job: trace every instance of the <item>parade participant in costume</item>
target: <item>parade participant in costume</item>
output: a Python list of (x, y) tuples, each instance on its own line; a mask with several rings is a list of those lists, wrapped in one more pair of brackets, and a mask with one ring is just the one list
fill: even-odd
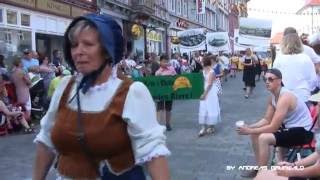
[(205, 135), (208, 134), (212, 134), (216, 131), (215, 130), (214, 126), (220, 121), (221, 121), (220, 116), (220, 109), (218, 97), (217, 92), (218, 94), (218, 87), (215, 85), (216, 81), (214, 70), (212, 68), (212, 62), (216, 60), (217, 57), (216, 57), (212, 55), (206, 55), (203, 59), (203, 75), (205, 83), (204, 84), (204, 91), (200, 98), (199, 113), (198, 115), (199, 117), (198, 121), (201, 127), (201, 129), (198, 134), (200, 137)]
[(140, 165), (145, 165), (152, 179), (157, 180), (169, 180), (169, 172), (166, 158), (170, 153), (166, 147), (164, 134), (165, 128), (159, 125), (156, 118), (156, 109), (148, 89), (141, 82), (132, 82), (126, 79), (122, 80), (116, 77), (116, 64), (120, 61), (123, 54), (123, 40), (121, 28), (111, 17), (102, 15), (91, 14), (73, 19), (64, 36), (65, 40), (64, 52), (67, 63), (79, 73), (75, 76), (65, 76), (53, 95), (48, 112), (41, 121), (41, 129), (35, 140), (37, 144), (36, 156), (33, 175), (34, 180), (44, 179), (57, 154), (56, 168), (60, 179), (96, 179), (101, 178), (111, 180), (123, 179), (130, 180), (141, 180), (145, 179), (144, 173)]
[(255, 75), (254, 62), (256, 61), (256, 57), (255, 56), (254, 57), (250, 48), (247, 48), (246, 51), (246, 53), (241, 60), (242, 63), (244, 67), (243, 72), (243, 81), (245, 85), (245, 91), (246, 89), (245, 98), (249, 98), (249, 95), (251, 95), (253, 90), (255, 86)]

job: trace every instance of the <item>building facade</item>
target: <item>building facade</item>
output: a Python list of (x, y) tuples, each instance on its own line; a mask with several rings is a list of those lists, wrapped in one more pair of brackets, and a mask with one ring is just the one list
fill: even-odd
[(107, 14), (115, 18), (121, 27), (123, 31), (124, 38), (126, 43), (132, 45), (125, 55), (131, 55), (140, 60), (144, 59), (146, 54), (152, 52), (157, 54), (168, 53), (179, 51), (178, 46), (171, 42), (177, 37), (177, 33), (184, 30), (198, 28), (205, 28), (207, 32), (224, 31), (229, 33), (231, 44), (233, 44), (234, 29), (239, 27), (239, 17), (247, 17), (246, 4), (249, 0), (207, 0), (205, 6), (205, 11), (201, 13), (197, 13), (197, 4), (202, 0), (99, 0), (5, 0), (0, 0), (0, 53), (7, 57), (22, 52), (25, 48), (36, 50), (49, 56), (51, 55), (54, 49), (62, 50), (63, 35), (72, 18), (90, 12), (98, 12), (102, 14)]
[(101, 10), (101, 13), (110, 15), (117, 19), (122, 28), (125, 41), (132, 43), (132, 50), (125, 55), (132, 54), (137, 60), (143, 60), (146, 54), (152, 52), (159, 54), (167, 52), (168, 46), (168, 29), (170, 22), (169, 23), (168, 13), (166, 8), (167, 4), (166, 0), (101, 0), (97, 2)]
[(320, 12), (320, 1), (318, 0), (306, 0), (304, 6), (300, 9), (298, 10), (296, 14), (301, 16), (303, 19), (300, 23), (298, 27), (295, 27), (298, 29), (299, 33), (303, 33), (312, 34), (320, 31), (320, 16), (319, 18)]
[(234, 45), (235, 41), (234, 37), (235, 29), (238, 29), (239, 27), (239, 18), (242, 17), (246, 17), (248, 16), (247, 7), (247, 3), (250, 1), (248, 0), (229, 0), (229, 8), (228, 12), (229, 12), (228, 16), (229, 30), (228, 32), (230, 39), (231, 50), (233, 53), (234, 49)]
[(21, 54), (24, 49), (30, 49), (35, 50), (50, 57), (54, 49), (62, 50), (63, 35), (67, 27), (73, 18), (88, 12), (92, 12), (96, 11), (96, 2), (93, 0), (84, 0), (75, 2), (74, 0), (43, 0), (39, 1), (31, 0), (0, 0), (0, 54), (3, 54), (7, 59), (12, 56)]
[(217, 10), (217, 31), (221, 31), (228, 32), (229, 28), (229, 1), (227, 0), (218, 0), (220, 1), (215, 1), (215, 5)]
[[(169, 18), (171, 23), (169, 27), (169, 33), (168, 35), (171, 41), (173, 42), (177, 36), (177, 33), (184, 30), (196, 28), (205, 28), (208, 32), (212, 32), (217, 31), (217, 25), (218, 21), (217, 10), (215, 6), (213, 1), (206, 1), (205, 8), (205, 12), (199, 15), (196, 11), (197, 3), (196, 5), (197, 1), (181, 0), (168, 0), (168, 4), (167, 8), (169, 12)], [(175, 43), (170, 43), (170, 52), (173, 53), (179, 51), (178, 47)]]

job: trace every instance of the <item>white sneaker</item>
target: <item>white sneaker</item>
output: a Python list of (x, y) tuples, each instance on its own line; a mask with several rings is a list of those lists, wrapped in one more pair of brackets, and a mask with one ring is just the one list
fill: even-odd
[(212, 127), (206, 129), (206, 134), (213, 134), (215, 131), (216, 130)]
[(199, 131), (198, 136), (200, 137), (204, 136), (206, 134), (206, 130), (207, 129), (203, 128)]

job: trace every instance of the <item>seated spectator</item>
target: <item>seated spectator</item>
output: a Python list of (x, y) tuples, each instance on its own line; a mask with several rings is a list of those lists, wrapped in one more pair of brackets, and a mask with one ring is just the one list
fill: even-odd
[[(297, 161), (293, 163), (285, 162), (281, 162), (277, 165), (284, 166), (291, 166), (289, 167), (298, 166), (296, 167), (304, 166), (304, 169), (298, 169), (300, 170), (294, 169), (284, 168), (280, 170), (277, 170), (278, 175), (283, 176), (290, 177), (311, 178), (317, 177), (318, 179), (320, 176), (320, 133), (318, 128), (315, 133), (316, 147), (316, 152), (305, 158)], [(320, 102), (320, 93), (316, 93), (318, 94), (312, 95), (309, 99), (310, 101), (315, 102)], [(318, 119), (317, 124), (318, 122), (318, 127), (320, 127), (320, 122)]]
[[(277, 69), (269, 69), (265, 75), (266, 87), (271, 93), (271, 95), (268, 100), (267, 109), (264, 118), (254, 124), (241, 126), (237, 130), (240, 135), (251, 135), (252, 144), (256, 160), (259, 166), (266, 166), (268, 162), (270, 150), (270, 146), (289, 147), (309, 143), (313, 137), (313, 133), (309, 131), (312, 125), (312, 119), (306, 104), (293, 93), (282, 86), (282, 73)], [(255, 177), (258, 171), (254, 170), (255, 171), (246, 171), (241, 175), (245, 177)]]
[(15, 124), (20, 123), (24, 128), (24, 133), (33, 133), (34, 131), (29, 125), (25, 118), (24, 117), (24, 113), (20, 110), (17, 108), (10, 110), (8, 108), (0, 99), (0, 116), (5, 115), (6, 117), (8, 130), (13, 129), (13, 123)]
[(7, 105), (11, 104), (10, 101), (10, 100), (8, 96), (8, 92), (6, 88), (6, 85), (10, 83), (9, 81), (5, 80), (4, 75), (0, 75), (0, 100), (4, 102)]

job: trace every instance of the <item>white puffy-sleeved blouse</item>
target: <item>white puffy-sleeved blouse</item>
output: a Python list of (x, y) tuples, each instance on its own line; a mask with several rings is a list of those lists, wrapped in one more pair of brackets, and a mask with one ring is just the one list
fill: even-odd
[[(142, 164), (150, 160), (155, 157), (171, 155), (166, 146), (166, 137), (164, 134), (165, 128), (158, 123), (156, 117), (156, 111), (154, 103), (150, 93), (145, 85), (140, 82), (134, 82), (130, 87), (125, 102), (122, 117), (128, 123), (127, 130), (130, 138), (135, 159), (135, 164)], [(90, 88), (88, 92), (84, 94), (80, 91), (81, 106), (83, 112), (102, 112), (110, 103), (114, 94), (115, 94), (122, 81), (116, 77), (109, 76), (111, 77), (104, 83)], [(41, 128), (34, 141), (35, 142), (41, 142), (54, 150), (54, 146), (51, 140), (51, 131), (54, 125), (59, 104), (62, 94), (72, 76), (68, 76), (63, 78), (61, 82), (53, 94), (48, 112), (46, 114), (42, 119), (40, 124)], [(70, 108), (76, 111), (77, 107), (77, 101), (73, 100), (68, 105)], [(69, 101), (76, 92), (76, 82), (72, 87), (71, 93), (69, 95)], [(78, 75), (77, 79), (81, 79), (82, 77)]]

